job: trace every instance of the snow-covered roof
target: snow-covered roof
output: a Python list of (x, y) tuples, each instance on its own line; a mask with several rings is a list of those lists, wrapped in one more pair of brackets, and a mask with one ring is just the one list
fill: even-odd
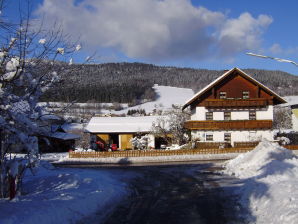
[(153, 122), (155, 122), (161, 116), (144, 116), (140, 117), (93, 117), (88, 124), (85, 129), (87, 132), (94, 133), (129, 133), (146, 132), (150, 132)]
[(238, 68), (233, 68), (226, 72), (222, 75), (216, 79), (197, 93), (192, 97), (184, 104), (183, 109), (184, 109), (189, 106), (192, 102), (208, 90), (212, 88), (214, 86), (219, 82), (229, 75), (234, 71), (237, 71), (242, 75), (249, 79), (253, 82), (258, 85), (272, 94), (282, 102), (286, 103), (286, 99), (285, 101), (283, 98), (273, 91), (269, 89), (269, 88), (262, 84), (258, 81), (250, 76), (240, 69)]
[(54, 120), (59, 120), (57, 121), (63, 120), (63, 118), (59, 116), (52, 114), (46, 114), (41, 116), (41, 120), (45, 121)]
[(55, 138), (63, 140), (69, 140), (76, 139), (80, 138), (80, 136), (75, 134), (69, 133), (59, 132), (56, 132), (49, 134), (49, 137)]
[(66, 132), (76, 130), (82, 130), (84, 126), (84, 124), (82, 123), (66, 123), (62, 125), (61, 128)]

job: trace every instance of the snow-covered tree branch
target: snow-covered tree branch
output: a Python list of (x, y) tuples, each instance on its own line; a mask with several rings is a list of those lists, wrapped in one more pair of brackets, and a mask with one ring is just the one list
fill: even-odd
[(178, 106), (173, 105), (171, 110), (164, 112), (162, 116), (157, 119), (152, 126), (152, 134), (163, 138), (169, 143), (173, 143), (181, 145), (186, 143), (188, 140), (188, 133), (187, 129), (184, 128), (184, 124), (187, 119), (188, 121), (190, 114), (186, 111), (182, 111), (182, 108)]
[[(34, 169), (38, 162), (38, 136), (45, 135), (46, 130), (41, 127), (42, 119), (44, 115), (44, 108), (38, 105), (39, 100), (43, 93), (54, 85), (59, 79), (59, 73), (63, 72), (67, 72), (71, 73), (71, 66), (65, 63), (64, 67), (59, 66), (59, 71), (56, 65), (68, 59), (81, 46), (67, 42), (61, 29), (43, 30), (41, 26), (32, 25), (29, 10), (24, 13), (20, 11), (20, 23), (17, 25), (10, 25), (9, 21), (4, 21), (3, 12), (0, 16), (1, 23), (0, 30), (1, 34), (0, 39), (0, 197), (8, 197), (13, 198), (17, 190), (20, 190), (20, 186), (23, 174), (26, 168)], [(19, 160), (15, 158), (10, 158), (6, 155), (13, 151), (21, 151), (27, 151), (27, 160)]]
[(292, 127), (291, 109), (290, 107), (278, 107), (274, 108), (274, 112), (273, 127), (276, 129), (280, 129), (278, 130), (285, 129), (291, 129)]

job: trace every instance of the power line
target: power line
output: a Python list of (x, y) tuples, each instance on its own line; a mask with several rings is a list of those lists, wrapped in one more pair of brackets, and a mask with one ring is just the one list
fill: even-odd
[(269, 56), (266, 56), (258, 54), (250, 53), (250, 52), (245, 54), (248, 54), (246, 55), (258, 57), (262, 58), (275, 60), (279, 62), (283, 62), (290, 63), (298, 67), (298, 64), (295, 62), (290, 60), (278, 58), (273, 57)]

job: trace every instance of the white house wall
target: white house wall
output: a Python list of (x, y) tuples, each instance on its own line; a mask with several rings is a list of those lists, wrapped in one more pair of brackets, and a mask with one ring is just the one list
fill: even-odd
[(256, 114), (257, 120), (273, 120), (273, 106), (271, 105), (270, 104), (267, 108), (267, 110), (260, 110), (256, 112)]
[(292, 127), (294, 131), (298, 131), (298, 109), (292, 109)]
[(155, 148), (155, 139), (154, 135), (150, 134), (146, 135), (148, 136), (148, 148)]
[[(197, 107), (195, 108), (197, 109), (192, 111), (191, 120), (206, 120), (206, 112), (213, 112), (213, 120), (224, 120), (224, 112), (222, 111), (217, 111), (213, 109), (207, 109), (204, 107)], [(256, 119), (259, 120), (273, 120), (273, 106), (269, 105), (266, 109), (256, 110)], [(248, 120), (249, 118), (249, 110), (225, 110), (231, 112), (231, 120)]]
[(202, 142), (207, 142), (206, 139), (206, 134), (213, 134), (213, 141), (209, 141), (212, 142), (224, 142), (224, 134), (227, 133), (231, 133), (231, 140), (232, 146), (234, 142), (240, 142), (255, 141), (259, 141), (263, 139), (268, 139), (266, 140), (272, 141), (273, 140), (273, 136), (272, 131), (268, 130), (248, 131), (208, 131), (192, 130), (191, 135), (192, 133), (192, 139), (194, 140), (198, 140)]

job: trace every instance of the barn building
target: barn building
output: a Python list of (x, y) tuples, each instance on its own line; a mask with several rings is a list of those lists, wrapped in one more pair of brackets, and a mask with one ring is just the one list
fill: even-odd
[(250, 142), (257, 142), (264, 138), (269, 140), (273, 140), (272, 124), (273, 122), (273, 106), (279, 104), (287, 102), (267, 87), (251, 77), (247, 74), (238, 68), (233, 68), (222, 75), (200, 91), (185, 103), (183, 109), (190, 107), (191, 111), (191, 119), (185, 123), (185, 127), (191, 130), (192, 139), (197, 141), (199, 146), (208, 143), (219, 146), (236, 146), (243, 145)]
[(160, 145), (163, 144), (162, 139), (156, 138), (150, 133), (152, 128), (153, 123), (160, 117), (156, 116), (142, 116), (140, 117), (93, 117), (88, 124), (85, 129), (85, 131), (90, 133), (91, 145), (95, 143), (97, 144), (96, 149), (100, 149), (104, 150), (107, 145), (115, 144), (119, 149), (132, 149), (131, 139), (136, 136), (139, 136), (147, 134), (149, 138), (148, 141), (148, 148), (160, 148)]

